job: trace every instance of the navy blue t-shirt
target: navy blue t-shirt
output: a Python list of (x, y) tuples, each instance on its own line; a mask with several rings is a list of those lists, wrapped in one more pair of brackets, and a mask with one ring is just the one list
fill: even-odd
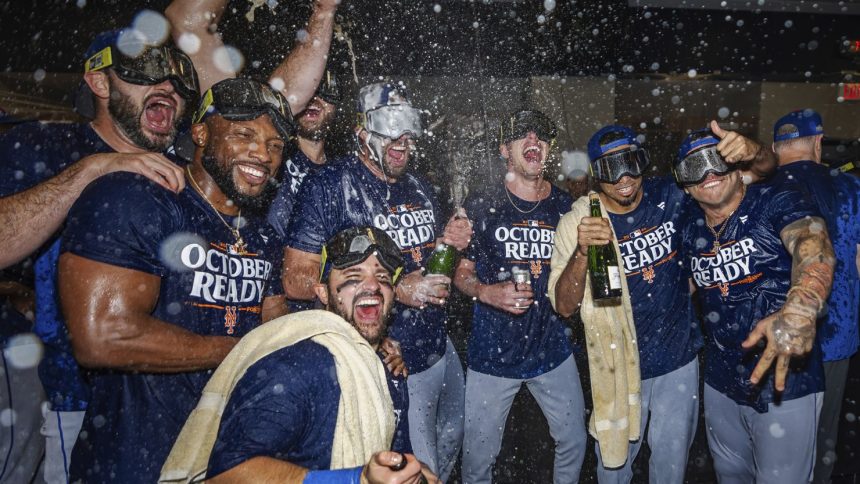
[[(423, 180), (409, 171), (394, 183), (387, 183), (379, 179), (354, 155), (335, 165), (328, 165), (315, 174), (307, 177), (301, 186), (298, 196), (299, 203), (294, 210), (288, 230), (287, 246), (307, 253), (320, 253), (323, 245), (329, 238), (342, 230), (359, 225), (372, 225), (386, 232), (400, 247), (405, 261), (404, 274), (422, 268), (422, 263), (428, 259), (442, 230), (441, 216), (433, 189)], [(445, 326), (447, 316), (444, 308), (428, 305), (423, 309), (413, 308), (396, 302), (390, 336), (401, 343), (404, 361), (412, 374), (424, 371), (442, 358), (446, 348), (447, 334)]]
[(288, 224), (296, 202), (296, 198), (300, 187), (307, 175), (315, 173), (325, 165), (320, 165), (313, 162), (300, 150), (297, 144), (293, 143), (290, 147), (290, 155), (285, 157), (281, 171), (281, 179), (277, 193), (271, 204), (267, 219), (272, 226), (282, 238), (286, 238)]
[[(261, 323), (263, 297), (281, 293), (279, 270), (282, 252), (275, 233), (262, 218), (247, 218), (240, 232), (247, 245), (247, 252), (237, 252), (233, 235), (203, 198), (190, 186), (177, 195), (141, 177), (126, 173), (115, 173), (103, 177), (90, 185), (70, 211), (61, 250), (95, 261), (158, 276), (161, 290), (151, 316), (200, 335), (241, 337)], [(197, 402), (212, 370), (180, 373), (155, 373), (94, 370), (88, 372), (92, 393), (81, 435), (74, 448), (71, 466), (71, 475), (87, 482), (155, 482), (172, 445), (187, 417)], [(233, 223), (232, 217), (224, 216), (228, 223)]]
[[(0, 137), (0, 196), (7, 196), (30, 188), (56, 175), (77, 161), (91, 154), (113, 152), (112, 148), (104, 142), (88, 124), (33, 123), (20, 124)], [(34, 331), (41, 339), (44, 345), (44, 355), (39, 367), (39, 375), (53, 410), (66, 411), (84, 410), (89, 396), (89, 391), (72, 352), (67, 330), (59, 308), (59, 302), (56, 292), (57, 265), (59, 250), (58, 237), (52, 237), (36, 255), (35, 269), (36, 315)]]
[(510, 279), (513, 270), (528, 271), (536, 301), (523, 315), (516, 315), (496, 309), (479, 301), (475, 303), (472, 329), (468, 347), (468, 361), (470, 369), (494, 376), (517, 379), (533, 378), (554, 369), (573, 354), (562, 319), (553, 309), (546, 296), (555, 230), (562, 215), (570, 210), (572, 199), (568, 194), (553, 186), (550, 195), (539, 203), (523, 200), (506, 191), (504, 184), (498, 181), (471, 197), (464, 206), (473, 222), (474, 235), (466, 256), (475, 263), (476, 274), (481, 283), (492, 284)]
[[(277, 193), (271, 204), (267, 218), (269, 222), (281, 238), (285, 240), (289, 221), (293, 210), (296, 204), (296, 198), (300, 187), (306, 176), (317, 172), (324, 166), (313, 162), (300, 150), (297, 143), (292, 143), (289, 147), (289, 156), (285, 157), (281, 171), (281, 178)], [(314, 301), (288, 300), (290, 313), (311, 309), (315, 306)], [(327, 163), (337, 163), (336, 159)]]
[(702, 344), (702, 336), (692, 305), (687, 277), (679, 247), (685, 209), (689, 199), (671, 178), (664, 177), (650, 177), (643, 180), (643, 197), (635, 210), (625, 214), (609, 214), (615, 232), (630, 293), (640, 359), (641, 378), (648, 379), (663, 375), (682, 367), (694, 359)]
[(849, 221), (855, 225), (860, 225), (856, 208), (860, 199), (855, 178), (809, 160), (803, 160), (780, 166), (771, 183), (792, 183), (799, 187), (809, 199), (813, 201), (826, 222), (836, 257), (836, 262), (831, 293), (827, 303), (827, 311), (821, 320), (818, 329), (824, 361), (832, 361), (850, 358), (858, 348), (858, 307), (859, 301), (855, 257), (860, 240), (846, 232), (843, 221)]
[(766, 411), (768, 403), (780, 400), (790, 400), (824, 390), (820, 348), (817, 340), (809, 354), (802, 358), (793, 358), (786, 381), (785, 391), (775, 394), (772, 370), (755, 387), (749, 383), (749, 378), (763, 351), (763, 346), (744, 351), (741, 344), (761, 319), (777, 311), (783, 306), (791, 281), (792, 258), (780, 239), (780, 232), (788, 225), (807, 216), (818, 216), (817, 208), (796, 187), (785, 183), (780, 185), (764, 184), (750, 185), (740, 205), (730, 218), (720, 240), (721, 246), (717, 254), (713, 252), (714, 237), (706, 225), (704, 213), (697, 204), (691, 204), (690, 216), (683, 230), (683, 248), (686, 267), (690, 270), (701, 303), (707, 337), (705, 341), (705, 382), (739, 404), (751, 406), (760, 411)]
[[(236, 385), (225, 408), (216, 440), (210, 457), (207, 477), (214, 477), (254, 457), (264, 456), (279, 459), (312, 470), (330, 470), (332, 444), (339, 407), (340, 390), (333, 356), (325, 347), (308, 339), (276, 351), (254, 363)], [(389, 390), (395, 412), (396, 428), (391, 450), (412, 454), (407, 424), (408, 404), (407, 379), (395, 377), (386, 369)]]

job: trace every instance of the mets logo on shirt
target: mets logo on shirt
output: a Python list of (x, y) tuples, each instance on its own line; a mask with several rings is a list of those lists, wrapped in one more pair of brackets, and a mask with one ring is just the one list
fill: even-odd
[(737, 241), (732, 240), (722, 244), (718, 251), (705, 252), (691, 258), (690, 263), (694, 283), (700, 288), (711, 290), (718, 289), (722, 297), (727, 297), (732, 286), (751, 283), (757, 280), (762, 276), (761, 272), (753, 273), (752, 254), (759, 251), (753, 239), (745, 238)]
[(269, 281), (272, 270), (272, 263), (260, 258), (260, 255), (246, 250), (237, 251), (225, 243), (210, 243), (208, 247), (196, 242), (185, 245), (180, 252), (179, 261), (186, 270), (193, 271), (193, 277), (188, 295), (191, 299), (190, 304), (199, 308), (206, 308), (224, 311), (224, 332), (228, 335), (235, 334), (240, 312), (257, 314), (261, 313), (265, 287)]
[(673, 222), (669, 221), (659, 226), (637, 229), (630, 233), (619, 238), (619, 247), (626, 276), (630, 277), (642, 274), (642, 278), (650, 284), (654, 283), (656, 276), (655, 268), (673, 259), (677, 254), (677, 250), (673, 250), (673, 236), (676, 232)]

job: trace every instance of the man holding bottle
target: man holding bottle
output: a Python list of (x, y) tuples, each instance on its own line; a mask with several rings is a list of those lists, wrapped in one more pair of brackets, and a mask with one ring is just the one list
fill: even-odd
[[(612, 125), (597, 131), (588, 142), (592, 177), (598, 181), (599, 197), (605, 216), (593, 216), (587, 198), (580, 199), (558, 225), (548, 294), (555, 308), (565, 317), (581, 310), (581, 318), (586, 326), (592, 382), (599, 381), (594, 391), (595, 412), (593, 433), (597, 433), (598, 479), (603, 483), (627, 483), (632, 479), (632, 462), (636, 457), (647, 425), (650, 451), (649, 472), (650, 482), (682, 483), (698, 417), (698, 367), (696, 355), (703, 342), (691, 304), (689, 285), (678, 252), (681, 223), (688, 200), (670, 177), (643, 177), (651, 163), (636, 134), (627, 127)], [(718, 149), (731, 162), (751, 162), (749, 177), (760, 178), (775, 166), (773, 158), (756, 143), (733, 132), (722, 131), (714, 122), (711, 127), (722, 139)], [(606, 291), (618, 294), (612, 283), (610, 267), (590, 267), (588, 250), (612, 243), (610, 255), (616, 255), (614, 265), (620, 262), (626, 277), (621, 278), (621, 298), (600, 299), (601, 288), (595, 288), (595, 281), (609, 281)], [(607, 378), (601, 372), (616, 362), (629, 371), (614, 373), (615, 387), (599, 388)], [(626, 405), (614, 405), (626, 397)], [(628, 396), (617, 394), (626, 389)], [(623, 441), (635, 442), (628, 447)]]
[(464, 483), (491, 483), (493, 464), (500, 450), (505, 422), (513, 401), (522, 384), (526, 384), (543, 411), (556, 444), (554, 474), (555, 483), (577, 482), (585, 453), (584, 403), (579, 376), (562, 320), (545, 300), (554, 232), (559, 219), (570, 207), (572, 198), (545, 180), (543, 174), (556, 133), (556, 126), (538, 110), (523, 110), (515, 113), (501, 123), (500, 151), (507, 164), (506, 178), (471, 196), (466, 205), (467, 212), (477, 216), (472, 244), (456, 270), (455, 286), (476, 301), (468, 353), (469, 363), (466, 386), (466, 415), (462, 475)]
[(402, 344), (403, 357), (409, 370), (409, 431), (414, 454), (445, 481), (456, 461), (462, 437), (463, 387), (462, 366), (447, 333), (445, 303), (448, 296), (449, 275), (425, 274), (423, 270), (438, 242), (460, 249), (467, 247), (472, 231), (468, 219), (451, 217), (444, 226), (432, 186), (409, 169), (417, 140), (422, 134), (420, 113), (412, 104), (405, 85), (391, 81), (374, 83), (361, 88), (358, 97), (359, 124), (356, 128), (357, 153), (308, 176), (300, 187), (287, 232), (285, 258), (284, 287), (291, 300), (310, 300), (316, 297), (312, 286), (318, 281), (322, 247), (326, 240), (345, 227), (356, 225), (371, 225), (386, 232), (400, 247), (405, 261), (405, 273), (396, 289), (396, 303), (389, 336)]

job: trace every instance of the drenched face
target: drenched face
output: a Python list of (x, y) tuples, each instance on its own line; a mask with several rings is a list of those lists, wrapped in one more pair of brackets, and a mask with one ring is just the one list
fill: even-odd
[(273, 181), (281, 166), (284, 141), (267, 114), (250, 121), (229, 121), (218, 115), (208, 117), (205, 121), (208, 135), (202, 158), (203, 166), (224, 194), (233, 201), (241, 209), (257, 213), (267, 210), (270, 202), (276, 191), (276, 187)]
[(330, 129), (335, 117), (335, 106), (315, 96), (304, 110), (297, 115), (298, 135), (302, 138), (318, 141), (324, 138)]
[(633, 177), (626, 175), (620, 178), (616, 183), (610, 183), (600, 182), (599, 184), (603, 194), (621, 207), (627, 207), (632, 205), (639, 199), (641, 195), (642, 177)]
[(136, 145), (148, 151), (159, 152), (166, 150), (173, 142), (177, 131), (177, 125), (185, 109), (185, 101), (176, 92), (169, 80), (153, 86), (131, 84), (121, 80), (111, 73), (109, 79), (109, 90), (108, 111), (124, 135)]
[(394, 298), (394, 291), (390, 272), (380, 264), (375, 256), (371, 255), (362, 263), (342, 270), (333, 269), (326, 284), (318, 284), (315, 289), (327, 309), (337, 314), (354, 326), (359, 333), (372, 345), (377, 346), (386, 334), (392, 305)]
[(516, 173), (527, 179), (532, 179), (542, 177), (545, 168), (545, 164), (549, 151), (549, 144), (537, 138), (537, 135), (533, 132), (529, 132), (525, 138), (518, 139), (502, 145), (500, 150), (502, 155), (508, 162), (508, 170)]
[(717, 208), (727, 204), (736, 196), (742, 193), (742, 181), (740, 173), (737, 169), (724, 175), (717, 175), (713, 173), (709, 173), (701, 183), (686, 188), (689, 194), (704, 207), (712, 207)]
[[(411, 153), (415, 148), (415, 144), (410, 134), (406, 134), (395, 140), (393, 140), (376, 135), (372, 136), (370, 141), (371, 145), (378, 144), (380, 153), (382, 154), (386, 177), (398, 179), (406, 172)], [(377, 164), (374, 160), (373, 164)]]

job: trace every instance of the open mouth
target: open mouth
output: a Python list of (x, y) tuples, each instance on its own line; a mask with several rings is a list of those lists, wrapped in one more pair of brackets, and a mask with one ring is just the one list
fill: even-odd
[(540, 163), (541, 161), (542, 153), (540, 147), (537, 145), (532, 145), (524, 149), (522, 154), (525, 160), (530, 163)]
[(617, 193), (623, 197), (628, 197), (632, 195), (633, 195), (634, 191), (635, 191), (633, 185), (623, 185), (621, 186), (616, 186), (615, 189)]
[(703, 189), (713, 189), (717, 187), (722, 184), (724, 180), (723, 177), (719, 177), (714, 175), (709, 175), (699, 186)]
[(145, 119), (145, 124), (148, 129), (158, 134), (169, 134), (173, 126), (176, 113), (176, 105), (173, 99), (161, 96), (153, 96), (147, 102), (144, 109)]
[(311, 104), (304, 110), (301, 117), (311, 120), (315, 120), (320, 118), (322, 114), (322, 108), (315, 104)]
[(263, 165), (244, 163), (239, 163), (235, 165), (238, 172), (246, 181), (249, 185), (259, 185), (264, 183), (268, 180), (270, 173), (269, 168)]
[(368, 322), (377, 321), (381, 315), (382, 307), (382, 296), (364, 296), (357, 299), (355, 303), (355, 315), (357, 319)]
[(404, 145), (398, 145), (393, 145), (387, 150), (387, 154), (389, 162), (394, 165), (398, 166), (406, 164), (406, 155), (407, 147)]

